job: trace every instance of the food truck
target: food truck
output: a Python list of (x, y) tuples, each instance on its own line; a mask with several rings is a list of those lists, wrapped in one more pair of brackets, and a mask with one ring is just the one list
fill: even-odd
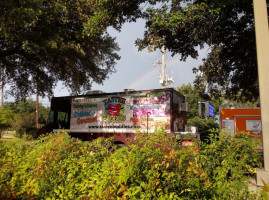
[[(187, 123), (187, 114), (189, 110), (189, 106), (184, 96), (172, 88), (165, 89), (143, 90), (138, 91), (130, 90), (125, 90), (122, 92), (106, 93), (99, 91), (93, 91), (85, 95), (58, 97), (51, 98), (51, 109), (47, 126), (43, 128), (43, 132), (57, 131), (61, 129), (67, 130), (71, 136), (79, 138), (86, 141), (90, 141), (99, 137), (113, 137), (116, 144), (123, 144), (128, 145), (127, 138), (135, 139), (135, 133), (139, 130), (152, 134), (157, 126), (162, 125), (168, 135), (176, 134), (178, 139), (182, 139), (181, 134), (185, 132), (185, 126)], [(191, 139), (198, 139), (197, 133), (193, 133)]]
[(262, 133), (261, 116), (261, 112), (260, 108), (223, 108), (221, 109), (220, 110), (220, 128), (226, 130), (231, 133), (232, 137), (233, 136), (237, 133), (235, 132), (249, 132), (251, 136), (252, 135), (253, 139), (260, 140), (260, 146), (255, 149), (255, 150), (260, 151), (262, 151)]

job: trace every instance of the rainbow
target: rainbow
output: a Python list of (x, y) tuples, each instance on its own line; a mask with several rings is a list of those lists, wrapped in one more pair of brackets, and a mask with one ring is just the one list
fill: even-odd
[[(153, 67), (141, 76), (136, 79), (125, 87), (127, 89), (133, 89), (140, 83), (149, 77), (155, 72), (160, 69), (157, 67)], [(168, 65), (172, 65), (170, 68), (174, 66), (175, 66), (174, 64), (173, 66), (173, 64), (179, 60), (179, 56), (177, 57), (175, 57), (170, 60), (165, 64)]]
[(149, 70), (141, 76), (140, 76), (132, 82), (125, 87), (125, 88), (130, 89), (134, 89), (135, 87), (136, 86), (143, 81), (152, 75), (157, 69), (156, 68), (152, 68)]

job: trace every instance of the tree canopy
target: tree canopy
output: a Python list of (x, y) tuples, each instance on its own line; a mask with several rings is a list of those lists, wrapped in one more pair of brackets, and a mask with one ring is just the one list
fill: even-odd
[[(6, 102), (3, 107), (0, 108), (0, 137), (1, 135), (1, 131), (5, 130), (9, 128), (16, 131), (16, 136), (21, 137), (26, 133), (26, 134), (30, 135), (35, 133), (37, 129), (35, 126), (36, 124), (36, 102), (31, 99), (21, 99), (15, 102)], [(44, 107), (40, 102), (38, 106), (39, 107), (38, 112), (38, 123), (42, 125), (46, 124), (48, 114), (50, 109), (48, 107)]]
[(203, 60), (203, 64), (199, 66), (193, 66), (196, 73), (195, 85), (200, 93), (203, 93), (207, 84), (218, 86), (209, 88), (214, 95), (222, 95), (224, 91), (227, 98), (248, 101), (257, 100), (259, 96), (255, 38), (253, 8), (252, 1), (246, 0), (174, 0), (165, 2), (161, 8), (149, 7), (143, 16), (147, 20), (146, 25), (146, 30), (142, 39), (138, 39), (136, 42), (140, 50), (148, 47), (151, 50), (160, 49), (163, 44), (173, 54), (180, 54), (183, 61), (188, 57), (197, 58), (199, 49), (206, 47), (210, 48), (207, 57)]
[[(177, 91), (186, 96), (187, 100), (187, 101), (190, 105), (191, 109), (189, 113), (188, 114), (188, 119), (196, 118), (199, 114), (198, 113), (198, 103), (200, 102), (204, 102), (205, 100), (201, 97), (200, 97), (196, 88), (193, 84), (189, 83), (188, 84), (184, 84), (179, 87), (177, 87)], [(213, 97), (212, 99), (211, 97), (210, 103), (214, 106), (214, 110), (215, 116), (219, 115), (219, 112), (221, 108), (234, 107), (243, 107), (250, 108), (257, 107), (259, 102), (257, 101), (243, 101), (245, 102), (237, 101), (232, 101), (234, 100), (227, 99), (223, 96), (218, 96), (218, 98)]]
[(187, 101), (190, 105), (191, 108), (189, 113), (188, 114), (188, 119), (191, 118), (195, 118), (193, 117), (198, 116), (198, 103), (204, 100), (200, 97), (198, 95), (197, 89), (190, 83), (187, 84), (184, 84), (179, 87), (177, 87), (177, 91), (186, 96), (187, 100)]
[[(126, 22), (131, 22), (142, 16), (146, 21), (146, 30), (143, 38), (135, 41), (140, 50), (148, 47), (151, 50), (160, 49), (163, 44), (173, 54), (180, 54), (183, 61), (188, 57), (198, 58), (199, 48), (208, 48), (208, 54), (201, 66), (193, 66), (196, 74), (195, 85), (200, 93), (204, 92), (206, 85), (214, 85), (219, 87), (210, 87), (212, 94), (221, 95), (220, 91), (224, 91), (227, 97), (244, 101), (255, 100), (259, 98), (254, 22), (252, 1), (246, 0), (119, 0), (76, 0), (72, 1), (64, 0), (19, 0), (1, 0), (0, 5), (0, 67), (5, 69), (5, 80), (11, 87), (10, 93), (14, 96), (21, 97), (38, 92), (41, 96), (47, 94), (52, 95), (53, 88), (58, 81), (62, 81), (74, 92), (79, 93), (81, 89), (90, 90), (93, 82), (101, 84), (109, 74), (115, 72), (116, 61), (121, 58), (117, 53), (119, 47), (107, 31), (108, 26), (120, 31), (122, 24)], [(140, 5), (147, 7), (145, 12), (141, 11)]]
[(101, 84), (106, 77), (111, 73), (115, 71), (115, 64), (120, 58), (117, 52), (119, 48), (115, 41), (107, 32), (107, 27), (113, 27), (119, 31), (122, 24), (127, 21), (133, 21), (142, 14), (138, 6), (146, 0), (97, 0), (76, 0), (72, 1), (66, 0), (19, 0), (1, 0), (0, 5), (0, 67), (5, 69), (5, 81), (11, 86), (10, 93), (14, 96), (19, 97), (28, 96), (36, 91), (41, 95), (52, 95), (52, 89), (58, 81), (63, 81), (65, 85), (69, 87), (71, 91), (79, 93), (81, 89), (89, 90), (93, 82)]
[(214, 107), (214, 118), (210, 117), (206, 119), (200, 116), (199, 117), (198, 106), (198, 102), (204, 102), (205, 100), (199, 96), (196, 88), (190, 83), (186, 84), (184, 84), (179, 87), (177, 87), (177, 91), (186, 96), (187, 100), (187, 101), (190, 105), (190, 111), (188, 114), (188, 125), (196, 126), (198, 129), (199, 134), (200, 132), (200, 137), (201, 141), (206, 141), (209, 137), (209, 135), (213, 133), (211, 129), (215, 129), (219, 128), (218, 122), (217, 124), (215, 120), (219, 118), (220, 109), (230, 107), (246, 107), (250, 108), (257, 107), (258, 102), (253, 102), (245, 101), (247, 102), (242, 102), (230, 100), (223, 97), (213, 98), (210, 101), (210, 105), (211, 103)]

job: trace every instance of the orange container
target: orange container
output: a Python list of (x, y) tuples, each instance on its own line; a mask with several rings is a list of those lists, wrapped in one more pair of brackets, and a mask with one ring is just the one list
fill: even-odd
[[(252, 135), (254, 140), (255, 139), (260, 140), (262, 143), (262, 135), (261, 116), (261, 112), (260, 108), (224, 108), (220, 110), (220, 128), (228, 131), (233, 135), (237, 132), (248, 132)], [(256, 149), (254, 150), (262, 150), (262, 144)]]

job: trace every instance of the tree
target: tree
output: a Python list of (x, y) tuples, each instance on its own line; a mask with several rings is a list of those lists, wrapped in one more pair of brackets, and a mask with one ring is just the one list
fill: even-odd
[(38, 123), (42, 125), (45, 125), (47, 122), (50, 110), (50, 109), (49, 107), (45, 107), (41, 104), (39, 104), (39, 110)]
[[(15, 114), (14, 115), (10, 128), (11, 127), (15, 130), (18, 137), (22, 137), (25, 132), (29, 135), (33, 135), (37, 130), (37, 128), (35, 128), (35, 120), (36, 106), (36, 102), (31, 99), (27, 99), (25, 100), (21, 99), (16, 102), (6, 102), (4, 106), (3, 110), (9, 111), (13, 111), (11, 112)], [(49, 112), (50, 108), (44, 107), (40, 102), (39, 105), (39, 111), (38, 122), (43, 125), (46, 124), (46, 121), (48, 117)], [(0, 119), (1, 120), (1, 114)], [(1, 121), (0, 124), (1, 126)]]
[[(30, 114), (34, 116), (34, 115), (36, 111), (36, 102), (31, 99), (22, 100), (24, 99), (22, 99), (15, 102), (6, 102), (4, 106), (4, 108), (8, 110), (12, 110), (15, 114), (23, 115), (27, 115)], [(38, 108), (39, 106), (39, 123), (44, 125), (45, 124), (49, 114), (50, 108), (46, 107), (43, 106), (42, 103), (39, 103)]]
[[(179, 87), (177, 87), (177, 91), (186, 96), (187, 100), (187, 101), (190, 105), (191, 109), (189, 113), (188, 114), (188, 119), (191, 119), (198, 116), (198, 102), (204, 102), (205, 100), (200, 96), (199, 95), (198, 91), (194, 85), (190, 83), (186, 84), (184, 84)], [(217, 116), (221, 108), (230, 107), (243, 107), (250, 108), (257, 107), (258, 105), (258, 101), (252, 101), (254, 102), (247, 101), (243, 102), (226, 99), (224, 96), (221, 95), (217, 97), (219, 98), (212, 97), (210, 101), (210, 102), (214, 107), (214, 112)]]
[(214, 107), (214, 112), (216, 117), (214, 118), (209, 117), (208, 119), (204, 119), (199, 116), (198, 113), (198, 102), (202, 102), (205, 100), (204, 99), (200, 97), (196, 88), (190, 83), (186, 84), (184, 84), (179, 87), (177, 87), (177, 91), (186, 96), (187, 100), (187, 101), (190, 105), (190, 111), (188, 114), (188, 125), (192, 125), (198, 127), (198, 129), (202, 141), (206, 141), (206, 140), (211, 132), (210, 130), (212, 129), (216, 129), (220, 126), (216, 122), (217, 117), (221, 108), (230, 107), (257, 107), (257, 102), (247, 102), (241, 103), (243, 102), (234, 101), (226, 99), (222, 96), (220, 96), (217, 98), (213, 98), (209, 101)]
[(72, 1), (64, 0), (34, 0), (30, 1), (26, 0), (1, 0), (0, 5), (0, 66), (5, 68), (5, 77), (11, 87), (9, 94), (19, 98), (27, 96), (35, 93), (37, 88), (39, 94), (43, 96), (46, 94), (52, 95), (52, 89), (58, 81), (62, 81), (74, 92), (79, 93), (81, 89), (89, 90), (93, 82), (101, 84), (106, 77), (111, 73), (115, 71), (114, 67), (116, 63), (120, 58), (117, 54), (119, 48), (115, 41), (107, 32), (107, 27), (113, 27), (119, 31), (122, 24), (127, 21), (133, 21), (142, 14), (138, 6), (146, 0), (98, 0), (76, 0)]
[[(198, 102), (202, 102), (205, 100), (200, 97), (196, 88), (190, 83), (187, 84), (184, 84), (179, 87), (177, 87), (177, 91), (186, 96), (187, 100), (187, 101), (190, 105), (190, 111), (188, 114), (188, 125), (196, 126), (198, 129), (199, 134), (200, 132), (200, 137), (201, 141), (206, 141), (206, 140), (211, 132), (209, 130), (218, 128), (218, 124), (215, 122), (215, 118), (204, 119), (199, 116), (198, 111)], [(219, 107), (219, 100), (214, 100), (210, 102), (214, 105), (215, 111), (214, 109), (215, 113), (218, 113)]]
[(4, 73), (4, 69), (2, 66), (1, 68), (0, 74), (1, 78), (0, 84), (1, 86), (1, 105), (0, 106), (2, 107), (4, 103), (4, 92), (5, 80)]
[(226, 98), (243, 101), (248, 101), (257, 100), (259, 97), (256, 52), (254, 22), (252, 1), (246, 0), (175, 0), (171, 1), (166, 1), (161, 8), (149, 7), (143, 16), (147, 20), (146, 27), (147, 29), (144, 34), (144, 38), (136, 40), (139, 50), (147, 47), (151, 50), (160, 49), (164, 43), (168, 50), (175, 54), (180, 54), (183, 61), (188, 57), (197, 58), (199, 49), (208, 46), (210, 50), (202, 65), (198, 66), (194, 66), (194, 70), (197, 74), (195, 82), (198, 92), (203, 93), (207, 84), (212, 85), (214, 82), (216, 87), (210, 87), (211, 93), (217, 96), (221, 94), (221, 91), (225, 91)]
[(16, 114), (27, 114), (34, 113), (35, 111), (35, 101), (34, 101), (31, 99), (20, 99), (20, 100), (13, 102), (6, 102), (4, 106), (4, 108), (10, 110), (14, 110), (12, 111)]
[(193, 118), (196, 116), (198, 116), (198, 103), (204, 100), (198, 95), (198, 92), (196, 88), (190, 83), (187, 84), (184, 84), (179, 87), (177, 87), (177, 91), (186, 96), (187, 101), (190, 105), (190, 112), (188, 114), (188, 119)]
[[(177, 91), (186, 96), (187, 100), (187, 101), (190, 105), (191, 108), (189, 113), (188, 114), (188, 118), (191, 119), (199, 116), (198, 105), (199, 102), (205, 102), (205, 99), (201, 98), (203, 97), (199, 95), (198, 91), (194, 85), (190, 83), (186, 84), (184, 84), (179, 87), (177, 87)], [(215, 116), (218, 115), (219, 111), (219, 110), (221, 107), (225, 107), (231, 103), (231, 101), (229, 101), (222, 97), (216, 98), (213, 97), (210, 101), (210, 103), (214, 106), (214, 110)], [(233, 103), (235, 103), (234, 101)]]
[(14, 122), (15, 114), (12, 110), (4, 109), (2, 106), (0, 109), (0, 138), (2, 138), (2, 136), (4, 133), (4, 131), (11, 127), (13, 122)]

